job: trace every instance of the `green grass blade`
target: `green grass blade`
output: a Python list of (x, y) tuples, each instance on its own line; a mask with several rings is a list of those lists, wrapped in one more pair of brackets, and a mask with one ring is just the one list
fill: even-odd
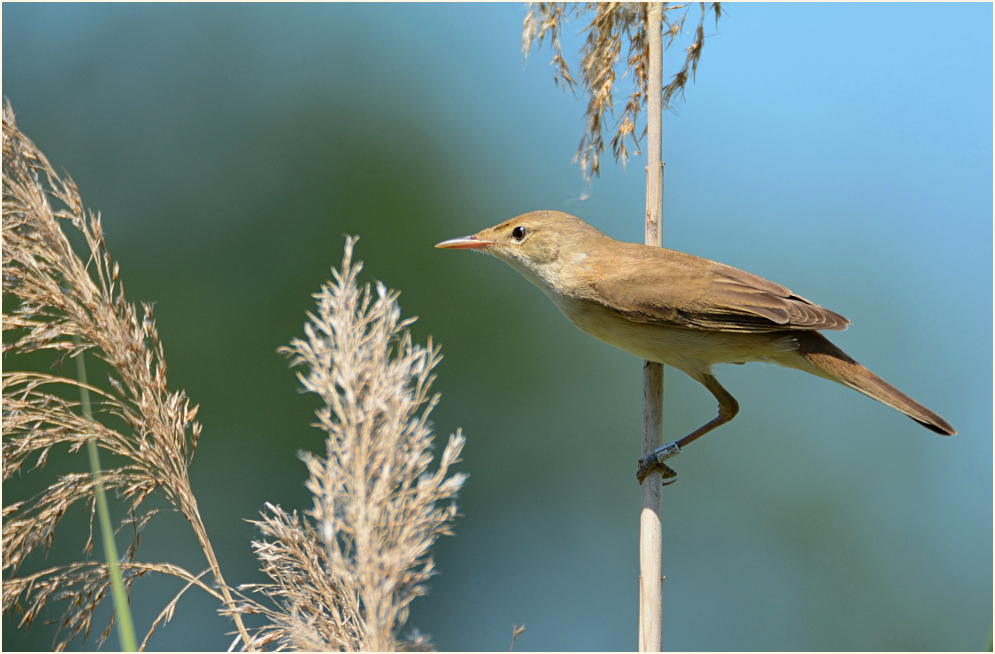
[[(95, 439), (91, 436), (88, 440), (89, 459), (93, 476), (98, 515), (100, 524), (105, 555), (110, 573), (113, 599), (117, 618), (116, 623), (122, 651), (133, 652), (137, 651), (137, 647), (127, 594), (124, 587), (102, 478), (102, 471), (99, 458), (99, 451)], [(84, 353), (76, 355), (80, 385), (81, 403), (84, 414), (89, 420), (93, 420), (87, 383)]]

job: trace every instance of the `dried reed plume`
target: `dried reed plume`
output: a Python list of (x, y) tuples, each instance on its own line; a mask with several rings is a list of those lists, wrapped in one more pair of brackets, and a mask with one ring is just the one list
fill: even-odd
[[(242, 586), (267, 598), (260, 603), (226, 585), (197, 508), (188, 473), (201, 429), (185, 393), (167, 390), (164, 355), (149, 304), (140, 312), (126, 301), (118, 269), (106, 249), (99, 215), (85, 213), (77, 188), (68, 177), (60, 177), (38, 149), (17, 129), (9, 101), (3, 109), (3, 295), (14, 300), (12, 313), (3, 315), (4, 357), (48, 349), (61, 354), (61, 360), (89, 351), (110, 365), (109, 390), (50, 373), (3, 372), (3, 480), (44, 466), (53, 447), (64, 446), (76, 453), (91, 439), (119, 463), (100, 472), (104, 485), (129, 504), (123, 525), (134, 536), (120, 563), (125, 589), (148, 571), (172, 575), (187, 583), (155, 619), (141, 646), (143, 650), (158, 625), (170, 619), (181, 596), (194, 585), (217, 598), (239, 631), (233, 647), (356, 650), (429, 649), (428, 639), (415, 631), (406, 641), (398, 638), (412, 600), (423, 593), (434, 566), (429, 549), (439, 535), (448, 534), (457, 509), (452, 501), (466, 477), (449, 473), (465, 442), (460, 432), (450, 437), (437, 470), (430, 473), (432, 438), (428, 417), (439, 398), (429, 393), (440, 349), (413, 344), (393, 293), (377, 283), (377, 299), (355, 285), (362, 264), (350, 262), (355, 239), (347, 239), (342, 269), (317, 295), (320, 310), (305, 327), (308, 340), (296, 340), (284, 351), (310, 371), (299, 375), (306, 389), (323, 397), (318, 426), (328, 433), (326, 459), (302, 453), (310, 474), (307, 484), (315, 498), (310, 520), (270, 505), (257, 525), (268, 540), (252, 544), (273, 584)], [(19, 568), (32, 552), (51, 547), (58, 523), (74, 503), (91, 504), (91, 530), (83, 552), (91, 553), (95, 476), (87, 472), (62, 475), (35, 498), (3, 507), (3, 612), (22, 614), (19, 625), (29, 627), (49, 603), (66, 601), (53, 646), (62, 651), (76, 636), (88, 636), (95, 608), (109, 593), (108, 565), (87, 560), (18, 577)], [(163, 496), (193, 527), (209, 565), (197, 575), (169, 563), (137, 563), (138, 534), (158, 510), (141, 511), (143, 503), (153, 492)], [(97, 398), (95, 418), (80, 413), (80, 403), (62, 396), (83, 386)], [(85, 263), (75, 254), (62, 227), (65, 221), (81, 232), (90, 251)], [(241, 616), (260, 613), (271, 621), (249, 635)], [(97, 643), (107, 640), (114, 615)]]
[(363, 264), (351, 261), (355, 238), (347, 238), (341, 270), (316, 295), (318, 310), (305, 325), (306, 340), (296, 339), (284, 351), (295, 365), (306, 365), (307, 371), (298, 374), (305, 391), (319, 395), (323, 401), (316, 425), (327, 433), (325, 458), (301, 453), (311, 475), (306, 485), (314, 496), (314, 508), (307, 512), (314, 522), (271, 505), (256, 524), (267, 539), (252, 544), (272, 584), (243, 586), (269, 598), (267, 605), (248, 599), (237, 610), (265, 615), (271, 624), (258, 630), (252, 645), (311, 650), (388, 651), (398, 649), (428, 649), (427, 637), (416, 635), (404, 642), (397, 639), (412, 600), (425, 592), (424, 584), (434, 572), (430, 549), (439, 535), (448, 534), (457, 509), (452, 500), (466, 479), (463, 473), (448, 475), (465, 442), (459, 431), (450, 437), (437, 470), (430, 472), (432, 436), (428, 418), (440, 396), (429, 395), (433, 369), (440, 359), (438, 346), (413, 344), (406, 328), (414, 319), (401, 320), (396, 293), (377, 283), (375, 300), (367, 284), (361, 291), (355, 283)]
[[(530, 2), (523, 26), (523, 50), (527, 57), (535, 43), (541, 51), (545, 36), (549, 36), (553, 50), (554, 82), (565, 90), (576, 92), (576, 82), (562, 54), (560, 34), (568, 19), (593, 11), (594, 17), (584, 31), (588, 33), (580, 57), (583, 87), (589, 98), (586, 114), (586, 129), (574, 160), (579, 160), (584, 178), (589, 184), (594, 175), (600, 175), (600, 156), (604, 149), (603, 134), (606, 115), (613, 114), (613, 92), (616, 79), (616, 66), (621, 56), (623, 36), (628, 40), (626, 75), (632, 75), (633, 91), (619, 120), (611, 144), (615, 159), (624, 164), (630, 155), (626, 146), (626, 137), (630, 138), (638, 154), (640, 136), (636, 136), (636, 124), (640, 112), (646, 105), (648, 64), (647, 7), (646, 3), (560, 3)], [(688, 78), (694, 79), (704, 43), (704, 21), (707, 14), (713, 11), (717, 25), (721, 12), (721, 2), (699, 3), (701, 17), (695, 31), (695, 40), (686, 50), (686, 59), (681, 69), (663, 90), (663, 102), (666, 108), (678, 90), (683, 95)], [(691, 3), (669, 6), (664, 2), (664, 20), (668, 47), (682, 30)], [(685, 10), (678, 19), (669, 19), (667, 14), (681, 9)]]
[[(51, 349), (65, 357), (89, 352), (110, 364), (109, 391), (86, 384), (96, 400), (97, 417), (90, 419), (79, 413), (79, 403), (62, 396), (82, 383), (60, 375), (16, 371), (3, 373), (3, 479), (5, 484), (33, 458), (32, 470), (43, 466), (54, 446), (65, 445), (75, 453), (91, 438), (120, 464), (102, 471), (103, 486), (128, 502), (128, 517), (122, 523), (134, 535), (121, 563), (126, 587), (145, 572), (163, 572), (200, 586), (227, 604), (232, 601), (198, 511), (188, 473), (201, 428), (194, 420), (197, 410), (181, 391), (168, 391), (164, 355), (149, 305), (139, 311), (125, 299), (118, 266), (107, 253), (99, 215), (85, 213), (77, 188), (69, 177), (60, 177), (39, 150), (17, 128), (9, 101), (3, 109), (3, 294), (17, 300), (11, 315), (3, 315), (4, 357)], [(62, 649), (78, 635), (88, 635), (94, 610), (108, 592), (109, 574), (104, 563), (86, 562), (51, 568), (19, 578), (18, 569), (35, 549), (51, 547), (57, 524), (74, 503), (91, 503), (91, 535), (83, 551), (92, 551), (92, 508), (95, 480), (92, 472), (62, 475), (37, 497), (3, 507), (3, 612), (24, 611), (19, 625), (30, 626), (48, 602), (66, 600), (67, 606), (56, 634), (55, 649)], [(142, 504), (152, 492), (161, 495), (190, 522), (205, 553), (208, 569), (194, 575), (171, 564), (136, 564), (139, 532), (158, 510), (141, 511)], [(77, 256), (61, 226), (66, 222), (81, 232), (90, 251), (85, 263)], [(199, 580), (209, 571), (218, 589)], [(236, 628), (247, 638), (239, 616), (235, 616)], [(109, 633), (110, 625), (100, 636), (101, 644)]]

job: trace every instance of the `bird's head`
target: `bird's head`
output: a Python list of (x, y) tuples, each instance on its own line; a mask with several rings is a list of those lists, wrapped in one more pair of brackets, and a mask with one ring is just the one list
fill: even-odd
[(572, 215), (555, 211), (538, 211), (521, 215), (472, 235), (439, 242), (435, 247), (451, 249), (469, 249), (495, 256), (505, 261), (530, 278), (534, 276), (544, 280), (565, 261), (586, 252), (597, 242), (606, 237), (603, 233)]

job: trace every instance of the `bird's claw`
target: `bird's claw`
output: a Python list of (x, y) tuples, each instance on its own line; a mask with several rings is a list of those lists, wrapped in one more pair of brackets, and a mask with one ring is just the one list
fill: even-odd
[(652, 465), (648, 465), (641, 460), (637, 475), (637, 479), (640, 485), (650, 473), (656, 471), (660, 472), (662, 476), (662, 485), (666, 486), (673, 483), (677, 480), (677, 472), (664, 463), (659, 461)]
[(664, 461), (680, 453), (680, 448), (675, 441), (657, 449), (644, 458), (638, 460), (637, 480), (641, 484), (650, 473), (656, 471), (660, 472), (662, 477), (662, 485), (668, 485), (676, 481), (677, 476), (677, 472), (665, 464)]

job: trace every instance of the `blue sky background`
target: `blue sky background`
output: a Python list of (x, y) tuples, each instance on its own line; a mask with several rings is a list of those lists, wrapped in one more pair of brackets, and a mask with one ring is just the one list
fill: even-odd
[[(602, 175), (588, 190), (571, 160), (582, 134), (584, 102), (554, 87), (548, 49), (521, 61), (522, 4), (230, 5), (10, 4), (3, 9), (3, 88), (25, 133), (79, 184), (86, 206), (102, 212), (108, 243), (133, 301), (154, 301), (173, 387), (187, 389), (205, 426), (191, 475), (229, 583), (260, 581), (247, 523), (267, 501), (302, 510), (309, 505), (297, 449), (321, 450), (321, 434), (308, 426), (314, 406), (275, 349), (300, 334), (311, 297), (341, 258), (342, 233), (357, 234), (366, 277), (399, 289), (405, 314), (420, 316), (413, 335), (443, 344), (434, 424), (440, 439), (461, 426), (468, 437), (457, 536), (440, 541), (431, 593), (413, 604), (410, 621), (444, 650), (500, 650), (509, 646), (512, 623), (527, 625), (517, 650), (636, 649), (639, 491), (633, 477), (639, 450), (641, 363), (574, 330), (540, 292), (499, 261), (431, 247), (536, 208), (571, 212), (619, 239), (640, 241), (645, 181), (641, 157), (623, 169), (604, 157)], [(855, 392), (797, 372), (757, 365), (723, 368), (721, 378), (743, 407), (736, 420), (688, 449), (673, 463), (681, 478), (664, 497), (665, 648), (677, 650), (977, 650), (989, 644), (992, 626), (992, 4), (729, 4), (717, 30), (711, 21), (696, 83), (664, 121), (665, 245), (758, 273), (852, 319), (853, 327), (830, 338), (860, 362), (949, 420), (961, 433), (947, 440)], [(208, 597), (190, 593), (149, 644), (154, 650), (227, 648), (229, 626)], [(666, 372), (666, 435), (678, 438), (714, 416), (714, 399), (680, 372)], [(203, 569), (192, 534), (178, 516), (160, 515), (142, 536), (142, 557)], [(147, 627), (178, 587), (169, 580), (141, 579), (132, 595), (137, 627)], [(38, 623), (28, 633), (4, 619), (4, 649), (48, 648), (53, 634)], [(73, 559), (81, 516), (72, 516), (44, 565)], [(574, 66), (584, 21), (576, 21), (563, 42)], [(665, 57), (668, 77), (680, 67), (688, 34)], [(45, 472), (13, 481), (4, 492), (16, 497)], [(75, 469), (86, 461), (55, 459), (47, 472)]]

